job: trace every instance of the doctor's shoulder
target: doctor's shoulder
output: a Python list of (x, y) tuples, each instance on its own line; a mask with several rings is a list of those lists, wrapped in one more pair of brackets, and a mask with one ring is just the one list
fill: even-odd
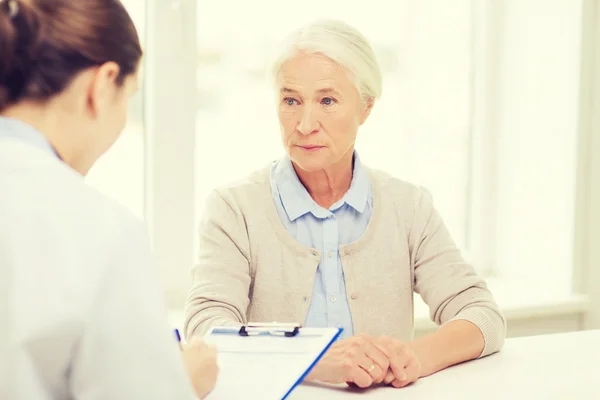
[(144, 221), (123, 205), (92, 187), (86, 185), (86, 188), (81, 189), (86, 193), (82, 194), (90, 199), (90, 204), (94, 207), (91, 207), (86, 211), (95, 215), (92, 217), (95, 221), (94, 225), (99, 229), (106, 238), (109, 246), (117, 245), (132, 246), (143, 246), (143, 251), (149, 250), (149, 239), (147, 230)]
[(82, 177), (73, 171), (65, 168), (62, 172), (63, 177), (60, 181), (62, 196), (57, 200), (61, 202), (59, 214), (63, 216), (62, 224), (71, 230), (70, 235), (82, 235), (77, 238), (85, 242), (85, 248), (101, 252), (110, 251), (116, 246), (121, 247), (132, 247), (132, 250), (149, 252), (149, 239), (147, 230), (143, 220), (126, 207), (97, 189), (87, 184)]

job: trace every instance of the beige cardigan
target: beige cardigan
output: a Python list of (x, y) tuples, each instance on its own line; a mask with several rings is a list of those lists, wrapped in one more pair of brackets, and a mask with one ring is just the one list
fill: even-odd
[[(373, 198), (373, 214), (365, 232), (358, 241), (339, 247), (355, 334), (386, 335), (406, 341), (413, 340), (413, 292), (419, 293), (429, 307), (432, 320), (439, 325), (458, 319), (470, 321), (480, 328), (485, 340), (484, 356), (500, 350), (505, 339), (506, 323), (484, 281), (464, 260), (435, 209), (430, 194), (423, 189), (385, 174), (365, 167), (371, 179)], [(304, 322), (309, 308), (315, 275), (321, 256), (318, 250), (302, 246), (285, 229), (278, 216), (271, 192), (269, 167), (252, 174), (242, 182), (214, 191), (209, 198), (200, 227), (200, 250), (198, 264), (192, 269), (193, 283), (186, 305), (185, 335), (204, 335), (211, 326), (244, 324), (248, 322)]]

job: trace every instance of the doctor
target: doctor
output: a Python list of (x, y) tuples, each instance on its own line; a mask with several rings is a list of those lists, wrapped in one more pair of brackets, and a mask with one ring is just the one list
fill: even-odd
[(205, 396), (215, 384), (217, 372), (215, 351), (199, 341), (184, 346), (180, 354), (173, 334), (167, 327), (164, 306), (143, 225), (125, 210), (85, 184), (83, 178), (94, 163), (116, 140), (125, 123), (128, 98), (136, 89), (137, 73), (142, 51), (134, 25), (119, 0), (0, 0), (0, 399), (188, 399)]

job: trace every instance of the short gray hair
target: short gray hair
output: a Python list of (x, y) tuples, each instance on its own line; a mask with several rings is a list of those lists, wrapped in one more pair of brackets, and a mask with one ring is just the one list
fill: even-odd
[(332, 60), (350, 72), (354, 78), (359, 92), (364, 102), (370, 99), (379, 100), (382, 90), (382, 80), (381, 71), (374, 52), (368, 41), (357, 29), (342, 21), (331, 19), (322, 19), (307, 24), (294, 31), (284, 40), (283, 49), (275, 61), (271, 71), (274, 79), (276, 79), (283, 64), (288, 60), (301, 53), (310, 54), (320, 54)]

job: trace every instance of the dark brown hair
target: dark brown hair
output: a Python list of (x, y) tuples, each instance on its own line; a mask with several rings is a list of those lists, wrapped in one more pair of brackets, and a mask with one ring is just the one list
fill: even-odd
[(117, 63), (121, 69), (117, 82), (120, 86), (128, 75), (136, 72), (142, 53), (139, 37), (130, 17), (120, 0), (0, 0), (0, 111), (9, 106), (23, 100), (45, 101), (62, 92), (79, 72), (90, 67), (98, 66), (110, 61)]

